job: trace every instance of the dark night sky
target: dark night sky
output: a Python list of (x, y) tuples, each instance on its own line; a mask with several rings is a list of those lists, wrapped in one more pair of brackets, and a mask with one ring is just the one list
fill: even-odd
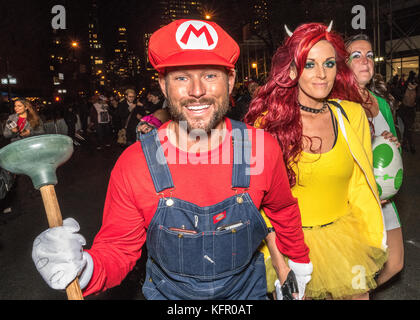
[[(6, 66), (5, 59), (9, 59), (10, 73), (18, 79), (19, 84), (27, 88), (41, 88), (49, 85), (49, 57), (50, 53), (48, 49), (51, 42), (51, 21), (54, 16), (51, 12), (53, 5), (62, 4), (66, 7), (67, 27), (66, 33), (70, 40), (74, 39), (80, 42), (80, 51), (88, 47), (87, 39), (89, 18), (90, 0), (0, 0), (0, 76), (6, 76)], [(129, 47), (143, 59), (142, 39), (144, 32), (151, 32), (157, 29), (160, 21), (156, 17), (156, 5), (159, 1), (149, 0), (98, 0), (100, 32), (106, 51), (106, 57), (111, 59), (114, 46), (117, 40), (117, 28), (124, 25), (128, 28)], [(209, 5), (223, 14), (219, 1), (208, 0)]]
[[(48, 77), (48, 60), (49, 54), (48, 49), (51, 39), (51, 21), (54, 16), (51, 12), (52, 7), (57, 4), (64, 4), (67, 14), (67, 33), (69, 37), (81, 41), (81, 50), (87, 47), (88, 17), (89, 1), (83, 0), (71, 0), (66, 1), (58, 0), (0, 0), (0, 76), (4, 76), (6, 72), (5, 58), (9, 59), (10, 73), (18, 79), (19, 83), (30, 88), (41, 88), (46, 81), (51, 81)], [(99, 11), (100, 25), (103, 37), (103, 41), (107, 50), (107, 57), (111, 54), (116, 38), (118, 26), (125, 24), (129, 30), (129, 47), (139, 54), (142, 33), (146, 22), (153, 12), (153, 5), (148, 1), (125, 0), (99, 1)]]
[[(41, 88), (49, 85), (48, 58), (50, 54), (48, 48), (51, 40), (51, 8), (57, 4), (64, 4), (67, 10), (67, 32), (69, 37), (81, 41), (81, 50), (88, 47), (87, 41), (89, 0), (0, 0), (0, 76), (6, 75), (5, 58), (10, 61), (10, 73), (17, 78), (20, 84), (24, 84), (26, 88)], [(144, 32), (157, 30), (159, 22), (156, 15), (156, 8), (157, 0), (97, 0), (99, 7), (99, 17), (102, 36), (102, 40), (107, 50), (107, 57), (110, 58), (116, 41), (118, 26), (124, 25), (128, 28), (129, 47), (143, 59), (142, 37)], [(271, 13), (273, 17), (274, 35), (278, 38), (284, 37), (283, 23), (287, 23), (293, 30), (298, 24), (311, 21), (328, 21), (334, 17), (337, 30), (340, 22), (348, 26), (351, 20), (351, 6), (357, 1), (347, 0), (336, 1), (328, 0), (311, 1), (307, 0), (273, 0), (273, 9)], [(251, 0), (202, 0), (203, 4), (214, 11), (214, 20), (224, 27), (236, 40), (240, 41), (241, 24), (249, 13)], [(356, 3), (366, 3), (368, 11), (370, 0), (361, 0)]]

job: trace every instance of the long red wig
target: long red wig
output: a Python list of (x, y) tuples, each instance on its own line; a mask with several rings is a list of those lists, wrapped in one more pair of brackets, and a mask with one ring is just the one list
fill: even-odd
[[(309, 51), (317, 43), (322, 40), (326, 40), (335, 48), (337, 73), (334, 85), (327, 99), (335, 99), (348, 100), (361, 103), (362, 99), (359, 93), (357, 83), (353, 73), (346, 63), (348, 56), (342, 37), (333, 31), (328, 32), (325, 25), (317, 23), (308, 23), (300, 26), (294, 31), (292, 36), (285, 39), (284, 44), (279, 47), (273, 57), (270, 73), (266, 84), (260, 88), (256, 97), (251, 101), (249, 110), (244, 119), (247, 124), (254, 125), (257, 120), (261, 120), (260, 126), (275, 137), (278, 141), (282, 149), (290, 186), (294, 186), (296, 182), (295, 174), (291, 166), (298, 161), (298, 157), (303, 149), (303, 139), (301, 115), (298, 103), (298, 81), (304, 69)], [(296, 69), (297, 76), (293, 81), (290, 77), (290, 70), (293, 65)]]

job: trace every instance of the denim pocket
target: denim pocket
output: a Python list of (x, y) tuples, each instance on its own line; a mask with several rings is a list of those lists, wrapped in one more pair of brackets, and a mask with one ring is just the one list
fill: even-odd
[(203, 248), (202, 250), (203, 235), (202, 233), (194, 234), (186, 234), (170, 230), (163, 226), (159, 226), (159, 238), (157, 254), (159, 263), (163, 268), (171, 272), (188, 275), (203, 275), (203, 261), (199, 258), (202, 257)]
[(242, 225), (232, 229), (223, 231), (216, 231), (212, 237), (214, 249), (213, 253), (215, 265), (215, 273), (220, 274), (234, 270), (245, 265), (250, 261), (252, 254), (250, 227), (250, 221), (246, 221)]
[(187, 234), (170, 230), (162, 225), (158, 227), (159, 237), (157, 256), (160, 266), (168, 271), (183, 275), (190, 275), (196, 277), (212, 278), (214, 276), (219, 276), (244, 266), (250, 261), (253, 252), (251, 242), (252, 238), (250, 232), (250, 222), (246, 221), (241, 225), (230, 230), (216, 231), (208, 231), (195, 234)]

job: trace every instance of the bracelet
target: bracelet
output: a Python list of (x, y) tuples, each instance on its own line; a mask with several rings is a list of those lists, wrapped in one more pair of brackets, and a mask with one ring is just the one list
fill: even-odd
[(268, 233), (275, 232), (275, 229), (272, 227), (268, 227), (267, 230), (268, 228)]

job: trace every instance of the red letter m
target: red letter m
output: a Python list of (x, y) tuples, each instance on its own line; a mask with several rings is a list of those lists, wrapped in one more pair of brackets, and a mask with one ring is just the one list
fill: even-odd
[(207, 40), (208, 46), (211, 46), (214, 42), (206, 26), (202, 26), (198, 31), (193, 25), (189, 25), (186, 31), (180, 41), (185, 44), (187, 44), (191, 33), (194, 33), (197, 38), (203, 33), (204, 33)]

